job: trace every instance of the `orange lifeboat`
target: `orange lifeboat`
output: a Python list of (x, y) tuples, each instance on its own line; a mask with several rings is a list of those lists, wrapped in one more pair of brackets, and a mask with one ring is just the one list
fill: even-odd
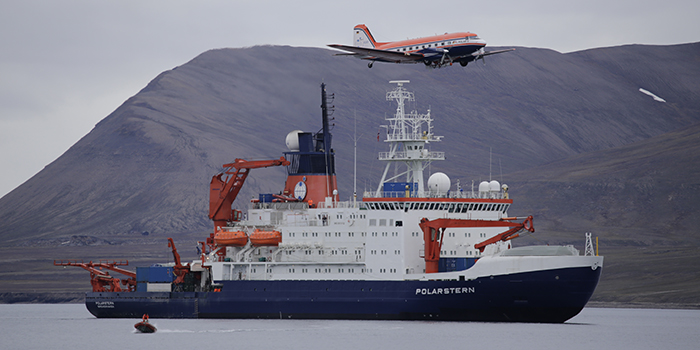
[(216, 245), (223, 246), (245, 246), (248, 240), (248, 237), (245, 232), (239, 231), (228, 232), (226, 231), (218, 231), (214, 237), (214, 241)]
[(250, 235), (251, 244), (255, 246), (278, 246), (282, 239), (282, 234), (278, 231), (264, 231), (257, 229)]

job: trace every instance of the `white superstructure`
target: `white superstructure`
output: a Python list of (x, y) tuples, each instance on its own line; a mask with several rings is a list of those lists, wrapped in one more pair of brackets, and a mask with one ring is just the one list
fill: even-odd
[[(519, 272), (546, 267), (602, 264), (602, 258), (587, 257), (571, 260), (580, 253), (571, 247), (542, 247), (532, 250), (514, 249), (509, 253), (510, 241), (489, 244), (483, 253), (474, 246), (504, 232), (505, 227), (464, 227), (448, 228), (444, 232), (440, 249), (440, 273), (426, 273), (426, 235), (419, 225), (422, 219), (456, 219), (501, 222), (505, 219), (512, 220), (507, 213), (512, 202), (507, 193), (507, 186), (494, 181), (480, 183), (477, 191), (464, 191), (458, 186), (454, 189), (448, 176), (442, 173), (432, 174), (425, 184), (423, 173), (430, 162), (445, 159), (444, 153), (430, 150), (430, 144), (441, 140), (442, 136), (434, 136), (430, 111), (425, 114), (405, 111), (405, 101), (414, 101), (414, 95), (403, 87), (409, 81), (392, 81), (398, 85), (386, 97), (397, 102), (396, 114), (388, 118), (386, 142), (390, 151), (379, 153), (379, 159), (387, 162), (377, 191), (365, 192), (361, 202), (339, 202), (334, 195), (319, 203), (299, 201), (258, 201), (251, 203), (245, 220), (235, 222), (221, 230), (252, 237), (257, 230), (279, 235), (279, 241), (272, 243), (255, 244), (251, 238), (239, 244), (221, 245), (203, 258), (203, 266), (210, 266), (214, 281), (239, 280), (392, 280), (469, 279), (496, 274)], [(295, 131), (285, 142), (294, 151), (299, 149)], [(396, 166), (394, 175), (389, 175), (392, 166)]]

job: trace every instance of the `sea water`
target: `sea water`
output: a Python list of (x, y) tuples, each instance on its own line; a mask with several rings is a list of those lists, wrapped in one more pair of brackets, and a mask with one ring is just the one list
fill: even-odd
[(152, 334), (136, 334), (133, 325), (141, 319), (98, 319), (93, 317), (82, 304), (0, 304), (0, 349), (35, 349), (50, 350), (73, 349), (255, 349), (353, 350), (368, 349), (570, 349), (700, 349), (700, 310), (628, 309), (586, 308), (577, 316), (563, 324), (538, 324), (459, 322), (307, 320), (150, 319), (159, 330)]

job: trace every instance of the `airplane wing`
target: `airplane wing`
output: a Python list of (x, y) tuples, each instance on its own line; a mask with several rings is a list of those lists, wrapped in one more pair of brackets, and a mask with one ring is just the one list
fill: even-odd
[(482, 53), (484, 54), (480, 54), (477, 56), (486, 56), (496, 54), (513, 51), (516, 49), (514, 48), (510, 49), (501, 50), (493, 51), (489, 51)]
[(361, 58), (390, 62), (416, 62), (426, 57), (424, 55), (417, 53), (403, 53), (399, 52), (376, 49), (334, 44), (330, 44), (329, 47), (351, 52), (352, 53), (342, 53), (336, 55), (346, 55), (365, 56)]

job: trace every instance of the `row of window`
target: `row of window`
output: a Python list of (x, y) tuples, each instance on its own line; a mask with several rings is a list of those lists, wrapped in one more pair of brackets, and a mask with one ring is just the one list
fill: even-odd
[[(387, 250), (380, 250), (379, 253), (379, 255), (386, 255), (388, 254)], [(370, 250), (370, 255), (377, 255), (377, 250)], [(401, 251), (399, 250), (394, 250), (394, 254), (396, 255), (400, 255), (401, 253)]]
[[(381, 202), (373, 203), (365, 203), (366, 208), (372, 210), (439, 210), (443, 211), (446, 210), (451, 213), (465, 213), (469, 211), (500, 211), (504, 213), (508, 210), (509, 204), (499, 203), (456, 203), (414, 202), (409, 203), (397, 202)], [(372, 221), (374, 219), (370, 219), (370, 226)], [(392, 226), (391, 222), (389, 226)], [(380, 221), (380, 226), (382, 226)]]
[[(319, 233), (317, 232), (300, 232), (300, 237), (319, 237)], [(324, 235), (326, 237), (342, 237), (342, 233), (340, 232), (325, 232)], [(296, 237), (296, 233), (299, 233), (297, 232), (288, 232), (288, 237)], [(348, 237), (355, 237), (355, 232), (348, 232)], [(361, 237), (365, 237), (366, 236), (366, 232), (362, 232), (360, 233)]]
[[(334, 272), (332, 268), (314, 268), (312, 273), (321, 274), (325, 274)], [(355, 273), (355, 268), (336, 268), (335, 271), (337, 273)], [(287, 269), (287, 273), (296, 273), (296, 267), (291, 267)], [(306, 268), (301, 268), (300, 271), (302, 273), (309, 273), (310, 269)], [(388, 269), (388, 273), (397, 273), (397, 269), (391, 268), (393, 269)], [(379, 273), (387, 273), (387, 269), (383, 268), (379, 269)], [(367, 269), (363, 268), (358, 270), (359, 273), (365, 273)], [(257, 273), (257, 268), (252, 268), (252, 273)], [(272, 269), (267, 269), (267, 273), (272, 273)], [(372, 274), (372, 269), (367, 270)]]
[[(348, 250), (344, 249), (340, 249), (342, 250), (331, 250), (329, 251), (331, 255), (348, 255)], [(285, 250), (285, 254), (288, 255), (292, 255), (297, 251), (293, 250)], [(304, 254), (307, 255), (313, 255), (313, 251), (311, 250), (304, 250)], [(325, 250), (320, 249), (317, 251), (319, 256), (320, 255), (324, 255), (325, 254)], [(362, 250), (354, 250), (355, 255), (360, 255), (362, 254)]]
[[(363, 219), (367, 216), (363, 214), (351, 214), (347, 216), (349, 217), (349, 219)], [(329, 218), (325, 215), (327, 214), (318, 214), (317, 217), (318, 219), (323, 220)], [(343, 214), (336, 214), (336, 219), (343, 219)]]
[[(407, 51), (417, 50), (429, 48), (434, 47), (444, 46), (462, 43), (468, 42), (470, 38), (464, 38), (466, 39), (455, 40), (442, 42), (438, 43), (434, 43), (423, 45), (413, 46), (398, 48), (394, 49), (394, 51), (404, 52)], [(478, 40), (478, 37), (474, 37), (471, 39), (475, 40)]]
[[(355, 273), (355, 269), (353, 268), (337, 268), (335, 272), (338, 273)], [(314, 273), (332, 273), (333, 268), (315, 268), (313, 272)], [(287, 271), (289, 273), (296, 273), (296, 268), (288, 268)], [(302, 268), (300, 273), (309, 273), (309, 269), (307, 268)], [(361, 269), (361, 273), (365, 273), (365, 268)], [(272, 273), (272, 269), (268, 269), (268, 273)], [(253, 273), (257, 272), (255, 271), (257, 270), (253, 269)], [(357, 270), (360, 271), (360, 269)]]
[[(378, 237), (379, 235), (379, 233), (377, 232), (371, 232), (371, 236), (374, 237)], [(391, 232), (391, 236), (394, 237), (398, 237), (399, 235), (399, 233), (397, 232)], [(382, 232), (381, 235), (383, 237), (388, 237), (389, 235), (389, 233), (387, 232)]]
[[(392, 237), (396, 237), (400, 236), (399, 232), (381, 232), (381, 237), (388, 237), (390, 234)], [(424, 233), (415, 231), (410, 233), (412, 237), (422, 237)], [(340, 237), (343, 235), (339, 232), (334, 233), (326, 233), (326, 237), (332, 237), (330, 236)], [(380, 232), (372, 232), (369, 234), (373, 237), (380, 237)], [(456, 237), (456, 232), (447, 232), (448, 237)], [(471, 238), (471, 233), (464, 233), (464, 238)], [(356, 233), (352, 232), (348, 232), (348, 237), (354, 237)], [(289, 232), (288, 235), (290, 237), (295, 237), (295, 232)], [(308, 237), (308, 232), (303, 232), (301, 237)], [(487, 237), (486, 233), (480, 233), (478, 237)], [(377, 219), (370, 219), (370, 226), (375, 226), (371, 224), (373, 220), (375, 220), (375, 225)], [(365, 232), (361, 232), (361, 236), (364, 237), (368, 234)], [(317, 233), (312, 233), (312, 237), (317, 237)]]

